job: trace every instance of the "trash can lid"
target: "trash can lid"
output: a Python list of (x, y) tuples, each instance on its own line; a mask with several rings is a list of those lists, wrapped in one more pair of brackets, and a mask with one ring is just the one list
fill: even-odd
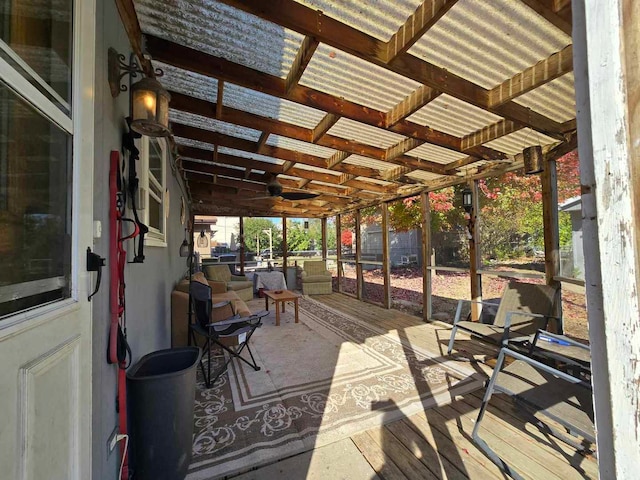
[(202, 352), (199, 347), (177, 347), (155, 351), (144, 356), (133, 366), (128, 370), (126, 375), (128, 380), (142, 380), (170, 376), (179, 375), (190, 369), (195, 368), (200, 360)]

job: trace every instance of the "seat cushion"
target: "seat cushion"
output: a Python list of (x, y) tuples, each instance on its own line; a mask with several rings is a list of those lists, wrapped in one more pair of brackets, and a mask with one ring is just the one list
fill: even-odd
[(227, 282), (227, 286), (228, 290), (235, 291), (242, 290), (247, 288), (251, 288), (253, 291), (253, 282), (251, 281), (233, 281), (231, 282)]
[(302, 283), (310, 283), (327, 282), (331, 282), (333, 278), (329, 275), (310, 275), (302, 277)]

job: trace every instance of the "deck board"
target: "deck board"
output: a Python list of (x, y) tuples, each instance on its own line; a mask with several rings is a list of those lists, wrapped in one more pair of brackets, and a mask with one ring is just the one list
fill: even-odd
[[(400, 478), (476, 479), (505, 478), (502, 473), (470, 439), (482, 398), (483, 390), (455, 399), (451, 404), (437, 407), (351, 437), (362, 453), (381, 478), (393, 480)], [(543, 433), (521, 416), (511, 399), (494, 394), (482, 424), (481, 435), (493, 449), (526, 479), (578, 479), (598, 477), (597, 463), (593, 457), (580, 455), (573, 447)], [(445, 356), (450, 327), (439, 323), (425, 323), (420, 319), (395, 310), (389, 310), (339, 294), (313, 297), (326, 305), (388, 331), (395, 330), (405, 342)], [(454, 355), (484, 359), (494, 357), (498, 350), (460, 333), (456, 340)], [(479, 362), (465, 363), (488, 376), (492, 370), (487, 364)]]

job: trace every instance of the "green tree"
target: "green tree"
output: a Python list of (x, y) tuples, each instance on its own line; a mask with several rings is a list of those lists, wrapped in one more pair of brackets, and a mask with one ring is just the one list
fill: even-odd
[(266, 218), (244, 218), (244, 236), (246, 248), (248, 252), (257, 252), (257, 240), (259, 237), (260, 249), (262, 250), (269, 247), (269, 235), (263, 231), (265, 230), (271, 229), (273, 238), (273, 248), (275, 252), (281, 250), (282, 235), (279, 226), (272, 221)]

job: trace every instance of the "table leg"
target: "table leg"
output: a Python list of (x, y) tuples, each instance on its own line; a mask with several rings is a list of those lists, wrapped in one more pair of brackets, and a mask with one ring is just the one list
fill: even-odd
[(269, 308), (269, 301), (268, 303), (269, 298), (265, 295), (265, 308), (268, 312)]
[(282, 309), (283, 314), (285, 311), (285, 307), (286, 301), (281, 301)]
[(276, 320), (276, 326), (280, 326), (280, 311), (278, 307), (278, 302), (279, 301), (275, 300), (275, 304)]
[(295, 313), (295, 323), (299, 323), (298, 308), (298, 300), (297, 297), (294, 301)]

